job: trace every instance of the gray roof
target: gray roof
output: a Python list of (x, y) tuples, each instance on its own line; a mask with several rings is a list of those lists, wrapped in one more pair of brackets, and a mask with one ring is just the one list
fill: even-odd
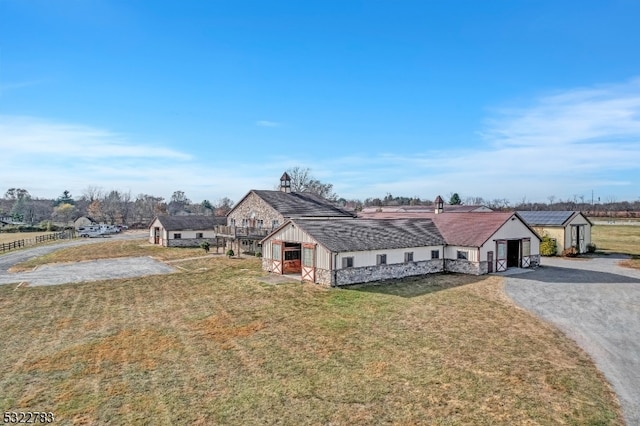
[(407, 248), (444, 245), (445, 241), (431, 219), (331, 219), (325, 220), (299, 219), (290, 221), (301, 228), (329, 250), (333, 252), (360, 251)]
[(212, 230), (217, 225), (226, 225), (226, 217), (222, 216), (202, 216), (194, 215), (192, 216), (158, 216), (157, 219), (167, 231), (192, 230)]
[(575, 215), (580, 214), (580, 212), (574, 211), (518, 211), (518, 214), (522, 217), (524, 221), (533, 226), (542, 226), (546, 225), (551, 226), (563, 226), (572, 219)]
[(286, 218), (321, 217), (355, 217), (354, 213), (345, 210), (314, 194), (303, 192), (289, 192), (262, 190), (253, 190), (253, 192)]

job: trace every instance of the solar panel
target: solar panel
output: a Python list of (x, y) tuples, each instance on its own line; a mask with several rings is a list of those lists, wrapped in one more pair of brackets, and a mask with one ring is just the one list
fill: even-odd
[(572, 211), (518, 211), (518, 214), (530, 225), (561, 225), (575, 213)]

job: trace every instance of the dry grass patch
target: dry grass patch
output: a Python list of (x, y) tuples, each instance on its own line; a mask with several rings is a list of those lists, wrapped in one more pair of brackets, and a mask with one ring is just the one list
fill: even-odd
[(606, 225), (597, 225), (592, 227), (592, 240), (596, 245), (599, 251), (607, 253), (621, 253), (631, 255), (632, 259), (621, 261), (619, 265), (632, 268), (640, 269), (640, 226)]
[(198, 248), (168, 248), (150, 244), (143, 240), (116, 240), (90, 244), (60, 249), (52, 253), (29, 260), (12, 267), (11, 271), (15, 272), (33, 269), (35, 267), (45, 264), (65, 262), (71, 262), (112, 258), (127, 257), (150, 256), (163, 261), (182, 259), (201, 256), (205, 254), (203, 250)]
[(53, 410), (62, 424), (590, 424), (623, 424), (615, 397), (588, 357), (561, 333), (514, 306), (503, 296), (499, 277), (482, 278), (459, 275), (442, 275), (350, 289), (328, 289), (308, 284), (267, 285), (257, 281), (262, 276), (259, 259), (214, 258), (184, 261), (187, 271), (178, 274), (96, 283), (20, 289), (0, 285), (0, 316), (5, 332), (4, 346), (0, 347), (0, 410)]
[(45, 231), (43, 232), (20, 232), (10, 233), (6, 232), (0, 233), (0, 244), (4, 243), (8, 243), (24, 239), (33, 239), (38, 236), (47, 235), (56, 233), (52, 231)]

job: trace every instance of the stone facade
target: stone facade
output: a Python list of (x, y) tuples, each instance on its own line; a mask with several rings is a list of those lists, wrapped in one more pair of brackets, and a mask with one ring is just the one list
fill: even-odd
[[(244, 226), (254, 228), (259, 228), (259, 221), (262, 220), (262, 228), (271, 229), (275, 220), (278, 222), (278, 226), (283, 224), (285, 220), (284, 216), (279, 213), (255, 193), (251, 192), (227, 215), (227, 225), (240, 227), (243, 226), (243, 219), (249, 222)], [(233, 222), (235, 220), (235, 226)]]
[[(453, 259), (445, 259), (445, 270), (448, 272), (452, 272), (468, 274), (473, 275), (478, 275), (482, 274), (482, 268), (480, 262), (473, 262), (465, 260)], [(485, 274), (486, 272), (486, 261), (485, 264)]]
[(335, 282), (332, 284), (338, 286), (360, 283), (393, 279), (398, 279), (411, 276), (425, 275), (440, 272), (442, 272), (442, 260), (429, 260), (427, 261), (422, 261), (406, 263), (386, 265), (359, 267), (361, 268), (350, 268), (340, 269), (335, 271)]
[(530, 255), (530, 267), (538, 267), (540, 264), (540, 255)]
[(332, 282), (332, 272), (329, 270), (324, 269), (316, 268), (315, 273), (315, 281), (316, 283), (325, 285), (330, 286)]

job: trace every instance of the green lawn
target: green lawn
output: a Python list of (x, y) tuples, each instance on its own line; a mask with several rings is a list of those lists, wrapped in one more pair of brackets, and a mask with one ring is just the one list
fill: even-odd
[[(221, 256), (180, 262), (184, 272), (154, 277), (46, 287), (0, 286), (0, 319), (3, 341), (0, 350), (0, 410), (52, 411), (61, 424), (286, 424), (506, 424), (623, 424), (615, 396), (587, 355), (557, 330), (516, 307), (503, 295), (501, 278), (449, 274), (349, 289), (330, 289), (308, 284), (264, 284), (259, 259), (230, 259)], [(100, 253), (100, 243), (85, 247), (84, 256)]]

